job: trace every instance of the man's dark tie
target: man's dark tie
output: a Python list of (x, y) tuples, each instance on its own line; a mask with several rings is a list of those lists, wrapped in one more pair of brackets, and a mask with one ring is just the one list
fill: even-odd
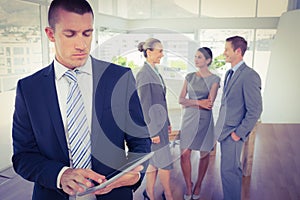
[(225, 78), (224, 88), (225, 90), (232, 76), (234, 71), (231, 69), (230, 69), (227, 74)]

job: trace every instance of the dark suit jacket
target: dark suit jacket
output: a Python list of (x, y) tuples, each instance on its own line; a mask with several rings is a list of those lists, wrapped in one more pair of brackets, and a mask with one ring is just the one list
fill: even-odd
[[(12, 159), (15, 171), (24, 178), (35, 183), (33, 194), (33, 199), (54, 200), (65, 199), (69, 197), (61, 190), (57, 189), (56, 184), (58, 174), (62, 168), (70, 163), (65, 132), (60, 111), (55, 84), (55, 79), (54, 68), (53, 63), (47, 67), (26, 78), (19, 80), (16, 93), (15, 108), (13, 119), (13, 143), (14, 153)], [(127, 68), (122, 67), (92, 58), (93, 82), (93, 94), (91, 140), (92, 144), (92, 169), (100, 174), (107, 175), (126, 162), (125, 141), (129, 151), (129, 158), (136, 156), (141, 153), (150, 152), (150, 142), (149, 135), (144, 121), (140, 104), (135, 87), (135, 82), (131, 71)], [(107, 195), (105, 199), (113, 199), (121, 194), (126, 199), (130, 199), (132, 195), (132, 190), (137, 188), (141, 182), (141, 179), (137, 184), (131, 187), (124, 187), (114, 190)], [(97, 199), (103, 199), (99, 195)]]

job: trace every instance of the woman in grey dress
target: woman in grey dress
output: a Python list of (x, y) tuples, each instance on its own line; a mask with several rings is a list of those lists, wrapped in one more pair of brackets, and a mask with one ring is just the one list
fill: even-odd
[(160, 181), (164, 189), (163, 197), (169, 200), (173, 199), (170, 187), (170, 170), (173, 168), (172, 163), (172, 158), (169, 145), (169, 133), (171, 129), (168, 113), (166, 99), (166, 87), (163, 80), (155, 65), (160, 63), (160, 60), (163, 56), (163, 47), (160, 41), (154, 38), (150, 38), (144, 42), (141, 42), (138, 46), (139, 51), (143, 52), (144, 56), (146, 59), (144, 65), (137, 74), (136, 78), (138, 93), (142, 107), (143, 114), (152, 140), (151, 150), (155, 152), (154, 156), (150, 160), (146, 177), (146, 189), (143, 194), (146, 199), (154, 199), (154, 187), (158, 173), (159, 175)]
[[(181, 160), (181, 166), (186, 184), (186, 192), (184, 195), (184, 200), (195, 199), (200, 199), (200, 194), (201, 184), (208, 167), (209, 161), (209, 152), (212, 150), (215, 143), (214, 134), (214, 125), (212, 111), (214, 101), (216, 97), (220, 81), (220, 77), (214, 74), (212, 74), (208, 68), (212, 61), (212, 53), (210, 49), (206, 47), (198, 49), (196, 52), (194, 62), (199, 71), (187, 74), (179, 99), (179, 103), (183, 106), (183, 112), (181, 126), (180, 138)], [(191, 151), (193, 150), (200, 151), (200, 160), (198, 170), (198, 177), (194, 189), (193, 188), (193, 184), (191, 178)]]

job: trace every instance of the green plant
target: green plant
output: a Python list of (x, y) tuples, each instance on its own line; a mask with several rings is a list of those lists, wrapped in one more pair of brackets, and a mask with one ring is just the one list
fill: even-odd
[(225, 60), (225, 56), (222, 54), (214, 58), (212, 63), (211, 64), (210, 68), (213, 69), (225, 69), (226, 62)]
[(132, 69), (133, 70), (137, 68), (139, 68), (139, 66), (138, 65), (134, 63), (135, 62), (131, 60), (131, 61), (128, 62), (128, 67)]
[(122, 56), (115, 56), (112, 58), (112, 62), (115, 64), (117, 64), (123, 66), (127, 66), (127, 58)]
[(131, 68), (133, 72), (136, 72), (139, 68), (140, 67), (131, 60), (129, 62), (126, 57), (120, 56), (114, 56), (112, 59), (112, 63), (122, 66)]

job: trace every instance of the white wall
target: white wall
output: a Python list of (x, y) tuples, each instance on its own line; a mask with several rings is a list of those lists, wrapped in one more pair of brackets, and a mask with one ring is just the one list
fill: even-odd
[(280, 18), (275, 40), (271, 49), (271, 54), (267, 76), (266, 80), (266, 84), (263, 96), (263, 102), (264, 110), (261, 118), (263, 123), (300, 123), (300, 108), (299, 104), (300, 98), (300, 56), (299, 52), (300, 44), (300, 28), (299, 24), (300, 18), (300, 10), (295, 10), (284, 13)]
[(11, 166), (12, 146), (12, 139), (11, 135), (12, 125), (12, 119), (14, 107), (15, 95), (15, 91), (10, 91), (8, 92), (0, 93), (1, 110), (0, 113), (0, 150), (0, 171), (10, 166)]

